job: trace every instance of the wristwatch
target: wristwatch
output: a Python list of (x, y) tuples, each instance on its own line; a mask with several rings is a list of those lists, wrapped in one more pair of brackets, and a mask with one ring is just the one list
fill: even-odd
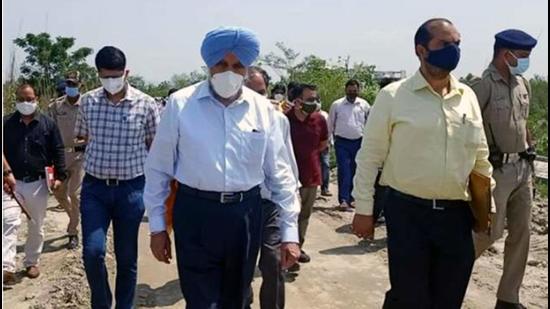
[(4, 170), (3, 173), (3, 177), (6, 177), (10, 175), (11, 173), (12, 175), (12, 170)]

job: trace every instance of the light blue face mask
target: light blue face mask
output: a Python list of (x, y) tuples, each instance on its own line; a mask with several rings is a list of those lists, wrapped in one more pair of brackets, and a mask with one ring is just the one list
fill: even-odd
[(76, 97), (80, 94), (79, 89), (78, 87), (66, 87), (65, 90), (66, 95), (69, 97)]
[(525, 73), (528, 69), (530, 64), (530, 58), (526, 57), (527, 58), (520, 58), (516, 57), (513, 53), (509, 53), (517, 60), (517, 65), (514, 67), (509, 64), (508, 65), (511, 74), (514, 75), (521, 75)]

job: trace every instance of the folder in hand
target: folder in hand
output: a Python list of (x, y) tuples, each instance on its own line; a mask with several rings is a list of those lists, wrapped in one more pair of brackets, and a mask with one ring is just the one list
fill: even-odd
[(474, 171), (473, 170), (469, 177), (469, 187), (471, 198), (470, 206), (474, 217), (474, 230), (476, 233), (489, 232), (491, 221), (492, 207), (491, 202), (492, 202), (491, 193), (491, 178)]
[(166, 210), (165, 216), (166, 224), (166, 231), (169, 235), (170, 234), (173, 228), (173, 211), (177, 193), (178, 189), (178, 183), (175, 179), (170, 182), (170, 193), (165, 202)]
[(51, 193), (53, 192), (52, 189), (53, 186), (55, 182), (55, 170), (53, 166), (46, 166), (45, 169), (45, 174), (47, 186), (48, 191)]

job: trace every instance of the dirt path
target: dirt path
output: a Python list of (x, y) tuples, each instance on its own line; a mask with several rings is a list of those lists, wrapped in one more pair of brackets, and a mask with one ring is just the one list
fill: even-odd
[[(388, 285), (387, 264), (387, 253), (385, 247), (385, 229), (382, 225), (377, 230), (376, 240), (372, 242), (360, 241), (350, 233), (351, 213), (334, 212), (335, 199), (318, 201), (310, 225), (305, 248), (312, 258), (312, 262), (304, 265), (297, 276), (289, 277), (286, 285), (288, 309), (380, 308)], [(80, 251), (69, 252), (63, 247), (67, 240), (62, 236), (67, 221), (66, 214), (50, 210), (48, 214), (46, 230), (47, 245), (42, 260), (43, 275), (37, 280), (24, 279), (11, 290), (4, 291), (4, 308), (89, 308), (89, 293), (81, 262)], [(147, 222), (141, 225), (139, 241), (139, 264), (136, 308), (183, 308), (184, 304), (178, 282), (175, 260), (170, 266), (156, 262), (149, 250)], [(537, 204), (533, 210), (533, 235), (530, 259), (521, 298), (529, 308), (548, 308), (548, 217), (547, 202)], [(479, 309), (492, 308), (502, 265), (503, 241), (499, 241), (493, 250), (478, 260), (464, 306), (468, 309)], [(107, 260), (113, 282), (113, 258), (109, 249)], [(253, 283), (256, 297), (261, 278), (257, 277)], [(24, 227), (19, 235), (24, 236)], [(253, 308), (258, 308), (256, 299)], [(18, 256), (20, 264), (21, 252)]]

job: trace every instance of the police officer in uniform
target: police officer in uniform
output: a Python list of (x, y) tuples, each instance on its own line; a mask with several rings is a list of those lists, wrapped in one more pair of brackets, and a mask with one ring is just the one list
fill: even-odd
[(77, 115), (80, 104), (80, 75), (78, 71), (67, 72), (65, 83), (64, 95), (58, 98), (48, 105), (48, 113), (58, 126), (62, 137), (65, 148), (65, 157), (68, 174), (68, 178), (64, 181), (60, 189), (54, 192), (56, 198), (69, 217), (69, 222), (67, 230), (69, 241), (67, 247), (69, 249), (74, 249), (78, 247), (78, 229), (80, 213), (80, 193), (82, 181), (84, 176), (83, 163), (85, 146), (83, 141), (75, 141), (73, 135)]
[(534, 144), (530, 137), (527, 125), (531, 92), (529, 83), (522, 75), (528, 68), (531, 51), (538, 41), (522, 30), (504, 30), (495, 35), (494, 58), (480, 80), (474, 82), (472, 88), (476, 93), (482, 112), (484, 124), (490, 150), (490, 160), (494, 168), (493, 178), (497, 181), (494, 194), (497, 210), (492, 223), (492, 230), (490, 234), (477, 234), (475, 239), (477, 257), (498, 239), (502, 238), (506, 220), (508, 232), (505, 245), (503, 274), (498, 288), (496, 309), (525, 308), (519, 301), (519, 290), (524, 276), (529, 250), (531, 209), (532, 201), (532, 186), (533, 164), (535, 157)]

